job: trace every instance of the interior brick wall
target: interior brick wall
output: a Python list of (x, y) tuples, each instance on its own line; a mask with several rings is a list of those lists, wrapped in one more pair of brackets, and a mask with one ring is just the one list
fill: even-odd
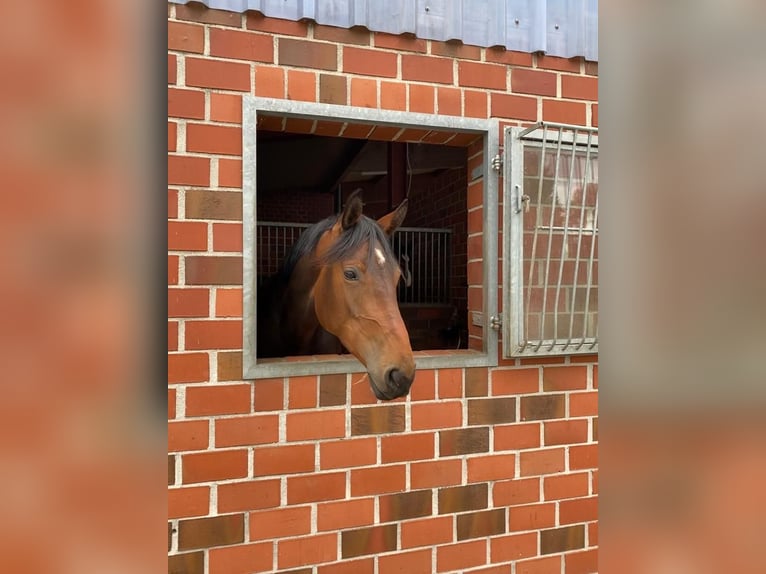
[[(252, 572), (332, 574), (463, 572), (474, 573), (541, 572), (595, 572), (598, 542), (597, 502), (598, 370), (597, 356), (507, 360), (499, 353), (499, 367), (419, 370), (409, 397), (379, 404), (360, 374), (321, 375), (249, 381), (242, 378), (242, 200), (241, 97), (246, 95), (481, 118), (496, 117), (513, 126), (541, 120), (597, 126), (598, 118), (596, 63), (447, 43), (267, 18), (255, 12), (237, 14), (191, 5), (168, 4), (168, 548), (170, 572), (225, 574)], [(466, 200), (467, 308), (479, 309), (484, 298), (499, 295), (483, 291), (481, 251), (483, 237), (483, 177), (473, 177), (484, 160), (480, 144), (467, 148)], [(474, 349), (482, 342), (479, 328), (468, 327)]]

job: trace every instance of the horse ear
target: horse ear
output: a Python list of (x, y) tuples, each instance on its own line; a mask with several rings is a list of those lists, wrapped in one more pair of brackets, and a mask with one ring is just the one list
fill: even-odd
[(357, 189), (349, 196), (343, 209), (340, 219), (343, 230), (347, 229), (356, 225), (362, 214), (363, 204), (361, 198), (361, 189)]
[(377, 222), (387, 236), (391, 236), (394, 232), (403, 222), (407, 213), (408, 199), (404, 199), (395, 210), (377, 220)]

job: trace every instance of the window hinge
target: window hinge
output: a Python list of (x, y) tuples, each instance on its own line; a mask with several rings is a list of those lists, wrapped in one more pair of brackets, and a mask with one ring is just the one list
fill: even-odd
[(502, 317), (492, 316), (491, 315), (489, 324), (492, 329), (496, 330), (500, 330), (500, 329), (502, 325)]
[(503, 166), (503, 159), (501, 155), (497, 153), (492, 159), (491, 163), (493, 170), (494, 170), (499, 173), (501, 170)]

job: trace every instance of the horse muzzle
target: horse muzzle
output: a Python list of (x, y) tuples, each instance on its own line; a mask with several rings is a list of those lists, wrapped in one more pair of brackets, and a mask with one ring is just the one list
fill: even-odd
[(411, 375), (402, 370), (397, 368), (391, 368), (386, 371), (381, 385), (377, 384), (375, 378), (371, 377), (371, 387), (376, 397), (380, 400), (392, 400), (408, 394), (415, 375), (414, 368)]

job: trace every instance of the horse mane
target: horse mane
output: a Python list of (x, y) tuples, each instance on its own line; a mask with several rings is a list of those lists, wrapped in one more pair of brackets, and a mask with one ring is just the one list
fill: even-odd
[[(355, 225), (343, 231), (339, 238), (316, 264), (323, 265), (331, 264), (348, 257), (363, 245), (368, 244), (368, 264), (373, 252), (372, 246), (376, 243), (380, 245), (388, 262), (395, 262), (396, 258), (392, 250), (389, 239), (374, 219), (361, 215)], [(298, 262), (302, 257), (313, 252), (321, 236), (338, 221), (339, 216), (331, 216), (308, 228), (302, 233), (286, 258), (280, 273), (284, 278), (289, 278)]]

